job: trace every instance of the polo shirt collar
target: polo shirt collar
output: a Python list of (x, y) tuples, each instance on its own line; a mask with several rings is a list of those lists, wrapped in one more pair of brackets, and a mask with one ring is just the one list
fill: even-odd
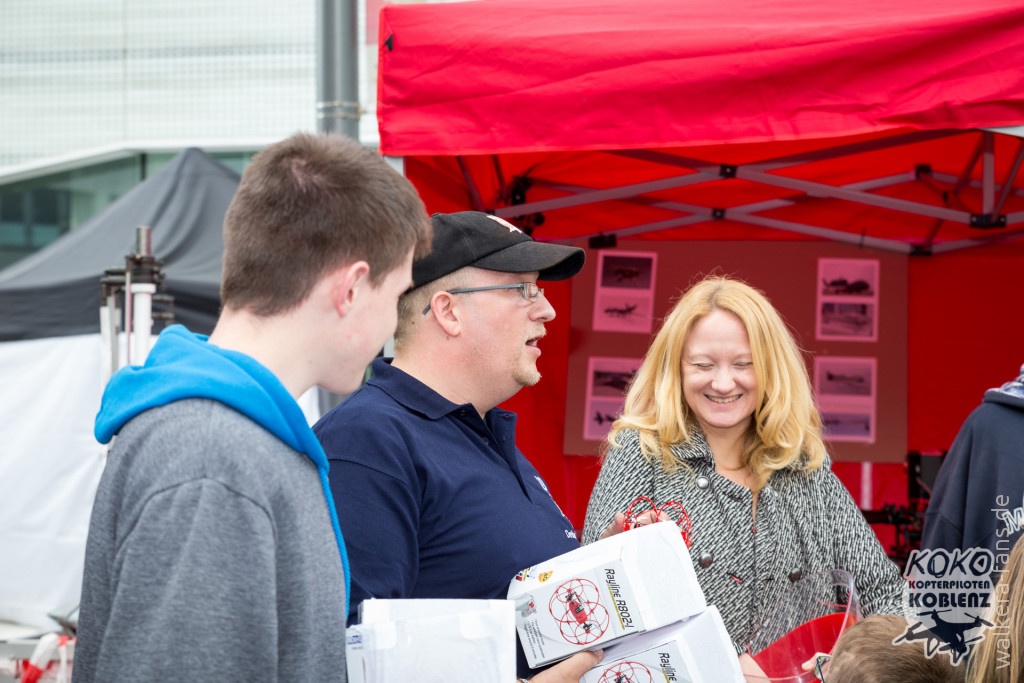
[(371, 378), (367, 381), (368, 385), (373, 386), (388, 394), (391, 398), (411, 411), (421, 414), (431, 420), (437, 420), (459, 409), (476, 410), (471, 404), (456, 404), (442, 396), (433, 389), (407, 373), (391, 365), (393, 358), (379, 358), (374, 360), (371, 366)]

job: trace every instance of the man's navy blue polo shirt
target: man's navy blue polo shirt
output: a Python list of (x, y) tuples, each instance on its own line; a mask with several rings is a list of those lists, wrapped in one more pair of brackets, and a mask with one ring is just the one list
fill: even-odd
[(484, 421), (470, 404), (456, 405), (380, 358), (372, 366), (372, 378), (352, 396), (324, 416), (314, 427), (330, 461), (330, 481), (349, 557), (351, 578), (351, 622), (361, 601), (369, 597), (504, 599), (510, 582), (517, 571), (578, 547), (575, 531), (551, 497), (542, 478), (515, 445), (516, 414), (493, 408)]

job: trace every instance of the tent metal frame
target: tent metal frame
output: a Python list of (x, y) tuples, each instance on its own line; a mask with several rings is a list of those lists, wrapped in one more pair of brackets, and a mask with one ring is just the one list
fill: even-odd
[[(1009, 195), (1024, 196), (1024, 191), (1012, 186), (1024, 160), (1024, 140), (1018, 139), (1016, 153), (1004, 178), (995, 178), (995, 132), (984, 131), (958, 176), (934, 173), (924, 168), (839, 186), (779, 175), (775, 172), (808, 163), (963, 134), (963, 130), (914, 132), (776, 158), (771, 160), (741, 165), (718, 164), (656, 150), (612, 150), (609, 154), (690, 171), (683, 175), (603, 189), (561, 183), (531, 175), (532, 185), (564, 193), (563, 197), (496, 207), (484, 207), (480, 192), (463, 158), (456, 157), (475, 207), (505, 218), (614, 200), (632, 202), (678, 213), (679, 217), (575, 237), (574, 240), (609, 235), (628, 237), (715, 220), (725, 219), (772, 229), (914, 255), (939, 253), (1000, 241), (1024, 234), (1024, 211), (1001, 213)], [(875, 237), (769, 217), (762, 212), (793, 204), (808, 198), (833, 198), (935, 219), (935, 225), (923, 240), (915, 242)], [(797, 192), (796, 196), (726, 208), (698, 206), (651, 197), (649, 193), (735, 178)], [(982, 200), (979, 212), (879, 195), (872, 191), (908, 182), (908, 176), (912, 182), (939, 182), (952, 187), (943, 190), (946, 204), (960, 202), (959, 191), (968, 186), (980, 189)], [(943, 222), (999, 231), (970, 239), (936, 242)], [(981, 163), (981, 180), (972, 180), (972, 171)], [(500, 176), (500, 165), (495, 157), (496, 171)]]

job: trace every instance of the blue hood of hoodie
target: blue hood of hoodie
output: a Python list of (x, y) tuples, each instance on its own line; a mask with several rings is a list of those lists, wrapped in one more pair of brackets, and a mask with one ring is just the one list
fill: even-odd
[(95, 422), (94, 433), (99, 443), (107, 443), (130, 420), (146, 410), (184, 399), (203, 398), (217, 401), (246, 416), (269, 431), (294, 450), (304, 454), (316, 465), (342, 561), (346, 584), (346, 604), (349, 596), (350, 576), (347, 555), (328, 479), (328, 461), (322, 446), (311, 429), (299, 405), (275, 375), (252, 357), (207, 343), (207, 337), (191, 333), (182, 325), (173, 325), (162, 332), (143, 366), (129, 366), (115, 373), (105, 388), (100, 409)]

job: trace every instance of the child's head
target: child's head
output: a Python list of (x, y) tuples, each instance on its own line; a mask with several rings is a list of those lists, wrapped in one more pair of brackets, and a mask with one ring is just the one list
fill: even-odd
[(905, 683), (962, 683), (964, 679), (963, 667), (953, 666), (948, 656), (940, 652), (930, 659), (926, 657), (922, 642), (904, 642), (893, 646), (892, 641), (906, 631), (907, 621), (900, 615), (873, 615), (857, 622), (843, 632), (835, 646), (824, 677), (827, 683), (888, 683), (894, 681)]

